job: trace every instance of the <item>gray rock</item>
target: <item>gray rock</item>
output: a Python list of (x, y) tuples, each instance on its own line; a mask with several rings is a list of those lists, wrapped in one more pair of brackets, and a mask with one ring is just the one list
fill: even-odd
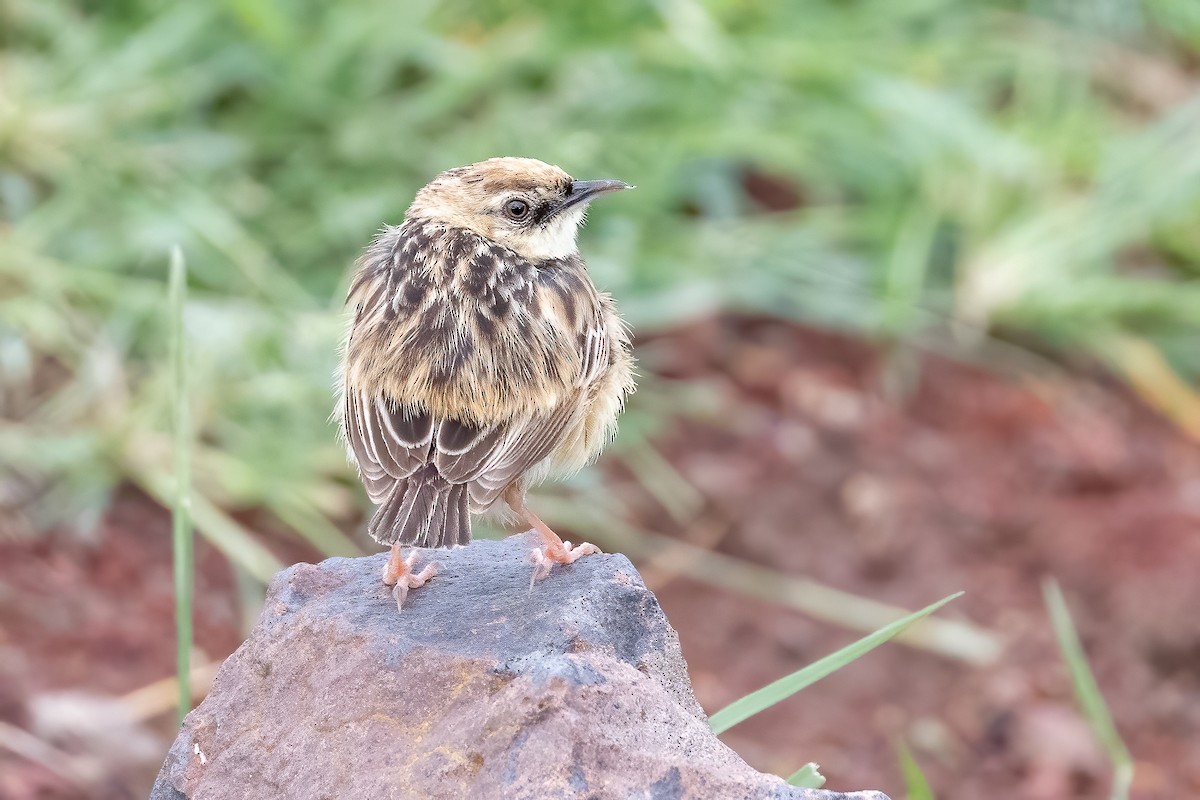
[(842, 794), (789, 787), (780, 778), (757, 772), (711, 734), (691, 690), (677, 638), (657, 602), (627, 559), (619, 555), (591, 555), (568, 567), (558, 567), (530, 592), (529, 540), (513, 536), (505, 541), (478, 541), (465, 548), (422, 552), (418, 567), (435, 557), (441, 572), (424, 587), (412, 591), (401, 614), (379, 578), (386, 555), (294, 565), (273, 579), (262, 615), (250, 637), (223, 665), (206, 700), (188, 716), (156, 781), (151, 800), (256, 798), (641, 798), (663, 800), (678, 798), (773, 798), (777, 800), (887, 800), (878, 793)]

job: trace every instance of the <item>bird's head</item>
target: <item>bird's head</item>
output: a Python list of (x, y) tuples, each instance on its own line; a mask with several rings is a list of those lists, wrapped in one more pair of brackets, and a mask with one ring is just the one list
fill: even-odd
[(559, 168), (534, 159), (510, 157), (501, 157), (445, 171), (420, 190), (406, 216), (472, 231), (531, 260), (540, 260), (565, 257), (577, 251), (576, 236), (588, 204), (600, 194), (633, 187), (616, 180), (577, 181)]

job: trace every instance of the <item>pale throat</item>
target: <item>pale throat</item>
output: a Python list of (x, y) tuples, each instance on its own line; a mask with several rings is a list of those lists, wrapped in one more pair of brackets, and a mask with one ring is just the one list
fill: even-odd
[(515, 232), (506, 243), (509, 247), (523, 256), (532, 260), (540, 260), (565, 258), (578, 252), (577, 237), (578, 231), (585, 210), (581, 207), (569, 209), (562, 213), (553, 217), (548, 223), (531, 230)]

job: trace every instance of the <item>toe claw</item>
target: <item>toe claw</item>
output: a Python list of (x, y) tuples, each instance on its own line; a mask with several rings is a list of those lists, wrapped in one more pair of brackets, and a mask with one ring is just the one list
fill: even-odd
[(409, 583), (411, 588), (422, 586), (430, 579), (438, 574), (438, 570), (440, 566), (437, 562), (431, 562), (424, 567), (419, 573), (411, 576)]
[(548, 575), (553, 563), (545, 548), (531, 550), (529, 557), (534, 566), (532, 571), (530, 583), (530, 592), (532, 592), (535, 583)]
[(569, 541), (564, 541), (561, 547), (553, 547), (549, 546), (532, 550), (529, 557), (535, 566), (531, 577), (530, 592), (535, 582), (548, 576), (555, 563), (564, 564), (571, 564), (583, 556), (602, 552), (596, 545), (585, 542), (573, 547)]
[(414, 573), (412, 569), (418, 556), (418, 552), (414, 551), (404, 560), (390, 559), (384, 570), (383, 580), (385, 584), (392, 587), (392, 594), (396, 601), (398, 611), (402, 611), (405, 600), (410, 589), (417, 588), (425, 585), (432, 577), (436, 576), (439, 566), (437, 562), (428, 563), (419, 573)]

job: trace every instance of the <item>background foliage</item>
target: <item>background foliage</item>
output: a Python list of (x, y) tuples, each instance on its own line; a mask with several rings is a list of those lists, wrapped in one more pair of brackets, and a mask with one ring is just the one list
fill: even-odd
[[(416, 188), (441, 169), (498, 154), (534, 155), (584, 177), (620, 177), (641, 187), (595, 211), (582, 243), (593, 271), (642, 332), (719, 307), (751, 308), (854, 329), (892, 341), (970, 354), (1010, 350), (1105, 358), (1170, 415), (1184, 421), (1197, 402), (1188, 385), (1200, 368), (1200, 113), (1195, 66), (1200, 55), (1200, 6), (1189, 0), (1092, 0), (1052, 3), (865, 0), (791, 3), (670, 0), (581, 4), (264, 0), (201, 3), (4, 0), (0, 7), (0, 463), (7, 465), (3, 502), (36, 501), (36, 525), (66, 517), (87, 526), (119, 480), (130, 479), (162, 499), (170, 492), (169, 379), (166, 368), (166, 253), (177, 242), (187, 255), (197, 524), (254, 575), (268, 575), (274, 563), (225, 512), (263, 506), (331, 553), (354, 548), (330, 521), (352, 520), (364, 504), (327, 422), (342, 299), (351, 262), (381, 223), (397, 221)], [(625, 435), (637, 437), (660, 408), (651, 384), (636, 403)]]

